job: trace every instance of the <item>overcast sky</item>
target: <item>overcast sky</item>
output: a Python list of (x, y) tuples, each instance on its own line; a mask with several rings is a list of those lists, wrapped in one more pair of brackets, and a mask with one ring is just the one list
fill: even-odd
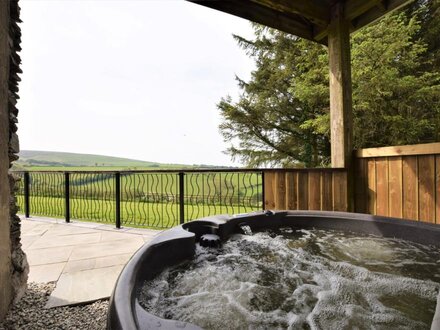
[(236, 44), (232, 37), (232, 33), (250, 37), (253, 31), (247, 21), (181, 0), (107, 1), (75, 1), (61, 0), (55, 1), (25, 0), (20, 2), (22, 10), (22, 68), (24, 72), (20, 86), (19, 119), (19, 133), (22, 149), (59, 151), (100, 154), (167, 163), (233, 165), (229, 156), (222, 153), (227, 147), (218, 130), (220, 118), (216, 105), (224, 95), (238, 96), (238, 88), (234, 79), (235, 74), (247, 79), (253, 66), (252, 62)]

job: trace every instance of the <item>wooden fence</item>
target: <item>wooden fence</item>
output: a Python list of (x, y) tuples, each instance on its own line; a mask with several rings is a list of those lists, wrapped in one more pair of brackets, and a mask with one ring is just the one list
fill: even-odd
[(381, 215), (433, 223), (440, 223), (440, 143), (425, 144), (393, 147), (374, 148), (358, 150), (355, 154), (354, 182), (355, 202), (355, 211), (361, 213), (367, 213), (375, 215)]
[(347, 172), (345, 169), (335, 168), (325, 168), (323, 169), (293, 169), (264, 171), (264, 197), (265, 209), (274, 210), (315, 210), (338, 211), (347, 211), (348, 207)]

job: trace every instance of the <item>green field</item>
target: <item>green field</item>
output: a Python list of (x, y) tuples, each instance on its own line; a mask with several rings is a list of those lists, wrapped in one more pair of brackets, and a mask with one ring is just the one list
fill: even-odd
[(19, 154), (19, 160), (14, 163), (13, 169), (17, 170), (38, 171), (76, 171), (99, 170), (140, 170), (175, 169), (202, 168), (208, 168), (214, 166), (201, 165), (167, 164), (156, 162), (130, 159), (110, 156), (61, 152), (46, 151), (22, 150)]
[[(247, 173), (229, 172), (225, 173), (207, 172), (185, 173), (185, 196), (217, 196), (218, 199), (227, 198), (237, 199), (243, 197), (256, 198), (261, 189), (261, 176), (257, 173)], [(179, 190), (179, 181), (178, 172), (164, 173), (149, 171), (148, 172), (134, 173), (121, 173), (121, 200), (130, 199), (145, 201), (153, 201), (157, 202), (159, 197), (166, 198), (170, 195), (177, 195)], [(90, 173), (70, 173), (70, 197), (77, 197), (87, 196), (92, 199), (103, 198), (113, 198), (115, 191), (115, 175), (111, 172), (94, 172)], [(37, 196), (64, 197), (64, 173), (30, 172), (31, 191)], [(19, 187), (20, 191), (24, 190), (20, 182)]]
[(71, 172), (78, 171), (118, 171), (137, 170), (146, 171), (163, 170), (186, 169), (193, 169), (194, 167), (189, 165), (185, 166), (179, 165), (174, 165), (162, 164), (159, 166), (152, 166), (148, 167), (136, 166), (131, 167), (117, 166), (97, 166), (99, 167), (91, 166), (39, 166), (27, 165), (23, 167), (19, 166), (15, 166), (14, 170), (35, 171), (73, 171)]
[[(13, 170), (29, 172), (30, 215), (60, 218), (65, 218), (65, 175), (62, 171), (69, 171), (70, 218), (114, 224), (116, 216), (116, 180), (115, 171), (120, 172), (120, 211), (122, 225), (129, 226), (155, 228), (168, 228), (180, 223), (180, 189), (179, 172), (187, 170), (201, 170), (205, 172), (185, 173), (183, 194), (185, 221), (218, 214), (233, 214), (253, 211), (262, 209), (262, 178), (260, 173), (218, 172), (212, 167), (204, 165), (190, 165), (168, 164), (97, 155), (42, 151), (30, 151), (22, 150), (20, 154), (20, 160), (15, 163)], [(24, 179), (18, 183), (16, 195), (20, 208), (24, 211)], [(24, 178), (23, 172), (15, 172), (18, 177)], [(131, 170), (143, 171), (134, 174)], [(164, 173), (160, 170), (173, 171)]]
[(143, 167), (148, 167), (156, 165), (159, 165), (159, 163), (144, 161), (108, 156), (88, 154), (83, 154), (63, 152), (42, 151), (26, 150), (22, 150), (19, 154), (18, 164), (33, 166), (75, 167), (96, 167), (100, 166), (123, 167), (130, 167), (134, 166)]
[[(262, 209), (261, 197), (262, 193), (261, 175), (257, 173), (246, 173), (230, 172), (226, 173), (210, 172), (185, 173), (184, 186), (185, 222), (202, 217), (219, 214), (233, 214), (253, 211)], [(179, 178), (178, 173), (155, 173), (150, 171), (139, 173), (122, 173), (120, 180), (120, 204), (122, 225), (131, 226), (141, 226), (151, 228), (167, 228), (178, 224), (180, 218), (179, 207)], [(71, 218), (108, 223), (115, 223), (115, 173), (104, 173), (71, 173), (69, 181), (70, 207)], [(64, 173), (30, 172), (30, 214), (35, 215), (61, 218), (65, 217), (65, 178)], [(20, 208), (24, 211), (23, 180), (18, 185), (17, 197)], [(23, 176), (22, 172), (16, 174)]]
[[(149, 228), (159, 229), (164, 228), (169, 228), (178, 225), (180, 220), (179, 205), (175, 203), (151, 203), (129, 202), (122, 201), (121, 204), (121, 222), (122, 226)], [(71, 199), (71, 219), (97, 222), (109, 224), (115, 224), (115, 208), (114, 201), (96, 200)], [(235, 206), (217, 205), (189, 204), (185, 206), (185, 212), (187, 220), (200, 218), (206, 216), (220, 214), (232, 214), (255, 211), (262, 209), (253, 207), (236, 205)], [(32, 197), (30, 201), (31, 216), (40, 216), (58, 218), (64, 218), (65, 214), (65, 201), (63, 198), (45, 197)], [(17, 201), (22, 211), (24, 208), (24, 200), (23, 195), (17, 195)]]

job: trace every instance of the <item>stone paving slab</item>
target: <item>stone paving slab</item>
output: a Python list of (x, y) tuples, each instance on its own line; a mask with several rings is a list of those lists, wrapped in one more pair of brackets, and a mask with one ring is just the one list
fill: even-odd
[(22, 248), (25, 249), (26, 249), (37, 240), (42, 236), (40, 235), (31, 235), (23, 236), (22, 234), (21, 239)]
[(27, 256), (28, 262), (30, 266), (66, 262), (68, 261), (73, 250), (75, 246), (69, 246), (53, 248), (54, 247), (46, 248), (32, 249), (32, 244), (29, 248), (25, 250)]
[(102, 268), (107, 267), (118, 265), (125, 265), (131, 257), (132, 253), (126, 254), (121, 254), (96, 258), (77, 260), (71, 260), (67, 262), (64, 268), (63, 273), (70, 273), (98, 268)]
[(133, 253), (139, 249), (144, 243), (142, 236), (137, 235), (132, 237), (126, 238), (121, 240), (107, 241), (94, 244), (80, 245), (75, 247), (69, 259), (72, 260), (79, 260), (84, 259), (95, 258), (120, 254)]
[(30, 266), (29, 282), (57, 282), (56, 287), (48, 301), (47, 308), (53, 307), (84, 303), (106, 298), (110, 296), (118, 276), (123, 267), (131, 257), (144, 243), (149, 241), (161, 231), (157, 230), (131, 228), (115, 229), (114, 226), (104, 224), (74, 221), (68, 224), (61, 219), (39, 218), (26, 219), (22, 217), (22, 242), (23, 248), (27, 255)]
[(23, 236), (31, 236), (38, 235), (40, 236), (47, 232), (52, 226), (53, 228), (53, 224), (49, 224), (43, 223), (41, 225), (23, 226)]
[[(134, 236), (132, 235), (127, 235), (126, 231), (121, 233), (117, 232), (113, 232), (105, 231), (101, 233), (101, 237), (100, 242), (106, 242), (110, 241), (111, 242), (121, 240), (125, 240), (129, 239)], [(140, 235), (136, 235), (136, 237), (138, 236)]]
[(61, 235), (65, 236), (70, 235), (93, 234), (98, 232), (93, 228), (81, 227), (73, 225), (71, 228), (69, 224), (60, 224), (62, 225), (57, 225), (50, 228), (44, 235), (46, 237), (52, 237)]
[(62, 273), (66, 263), (62, 261), (61, 263), (57, 263), (38, 265), (31, 265), (29, 275), (28, 282), (36, 282), (41, 283), (54, 282), (58, 280)]
[(56, 307), (95, 301), (101, 299), (108, 298), (111, 294), (117, 279), (124, 265), (117, 265), (115, 266), (93, 269), (70, 273), (63, 273), (58, 281), (55, 289), (52, 293), (46, 305), (46, 308)]
[(101, 238), (101, 233), (94, 232), (90, 233), (75, 234), (65, 235), (64, 233), (56, 235), (50, 234), (52, 235), (45, 234), (37, 241), (32, 244), (31, 247), (32, 250), (44, 248), (53, 248), (67, 246), (75, 246), (81, 244), (85, 244), (96, 243), (100, 242)]

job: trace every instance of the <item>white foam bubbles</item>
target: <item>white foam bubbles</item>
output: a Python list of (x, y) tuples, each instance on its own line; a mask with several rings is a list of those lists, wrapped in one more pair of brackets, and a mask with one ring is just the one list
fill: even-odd
[(165, 271), (153, 281), (146, 284), (141, 294), (141, 299), (145, 308), (158, 316), (190, 322), (207, 329), (265, 329), (269, 328), (312, 329), (421, 329), (429, 327), (434, 310), (439, 286), (433, 273), (439, 273), (438, 250), (398, 240), (391, 240), (370, 236), (360, 237), (356, 235), (331, 231), (313, 230), (294, 231), (290, 228), (275, 234), (257, 233), (253, 236), (241, 236), (227, 242), (218, 250), (198, 247), (194, 261)]

